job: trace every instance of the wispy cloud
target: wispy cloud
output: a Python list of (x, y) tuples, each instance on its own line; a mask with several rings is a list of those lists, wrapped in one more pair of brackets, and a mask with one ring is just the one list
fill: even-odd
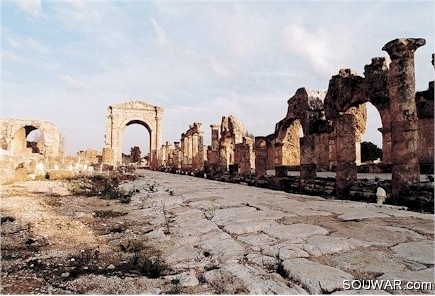
[(157, 42), (159, 46), (165, 46), (169, 41), (168, 37), (164, 28), (160, 26), (154, 18), (151, 18), (151, 22), (156, 38)]
[(290, 52), (295, 53), (304, 59), (310, 66), (313, 70), (321, 75), (329, 76), (338, 71), (337, 66), (338, 65), (356, 53), (353, 47), (352, 32), (343, 26), (336, 26), (331, 29), (327, 30), (320, 27), (313, 30), (308, 29), (302, 25), (296, 23), (292, 23), (283, 28), (282, 33), (285, 48)]
[(42, 9), (41, 2), (40, 0), (15, 0), (14, 2), (23, 10), (27, 13), (33, 16), (38, 16), (40, 13)]
[(86, 83), (77, 79), (73, 79), (70, 75), (64, 75), (60, 74), (62, 75), (58, 75), (58, 77), (61, 81), (65, 82), (68, 86), (74, 90), (80, 90), (85, 88), (86, 84)]

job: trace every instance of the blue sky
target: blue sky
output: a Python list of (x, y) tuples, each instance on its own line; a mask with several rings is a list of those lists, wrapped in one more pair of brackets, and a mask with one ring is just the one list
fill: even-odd
[[(205, 144), (210, 145), (210, 124), (220, 123), (221, 117), (235, 114), (248, 131), (258, 136), (272, 134), (276, 122), (285, 117), (288, 99), (301, 87), (326, 91), (331, 76), (336, 75), (341, 68), (352, 68), (362, 75), (364, 66), (370, 63), (372, 57), (388, 55), (380, 49), (390, 40), (400, 37), (425, 37), (427, 44), (416, 51), (416, 90), (425, 90), (429, 81), (434, 78), (434, 70), (430, 62), (434, 50), (435, 2), (431, 1), (151, 1), (24, 1), (1, 1), (1, 117), (48, 120), (54, 123), (67, 139), (66, 150), (69, 155), (88, 148), (100, 150), (104, 147), (104, 136), (106, 109), (111, 104), (138, 99), (164, 108), (163, 125), (163, 141), (179, 141), (181, 135), (192, 122), (202, 122), (205, 133)], [(149, 139), (144, 127), (133, 125), (126, 130), (123, 148), (127, 151), (134, 145), (145, 147)], [(380, 144), (380, 117), (374, 109), (370, 108), (368, 128), (364, 139)]]

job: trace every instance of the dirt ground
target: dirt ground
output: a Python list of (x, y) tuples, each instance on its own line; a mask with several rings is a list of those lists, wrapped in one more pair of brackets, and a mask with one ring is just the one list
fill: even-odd
[[(165, 266), (158, 248), (150, 243), (144, 235), (152, 230), (145, 217), (134, 216), (135, 205), (121, 203), (117, 200), (107, 200), (96, 197), (72, 196), (67, 188), (67, 181), (30, 181), (3, 186), (1, 202), (1, 294), (134, 294), (147, 292), (153, 294), (182, 292), (179, 283), (172, 275), (171, 267)], [(182, 293), (202, 293), (211, 288), (200, 284), (194, 288), (184, 287)]]

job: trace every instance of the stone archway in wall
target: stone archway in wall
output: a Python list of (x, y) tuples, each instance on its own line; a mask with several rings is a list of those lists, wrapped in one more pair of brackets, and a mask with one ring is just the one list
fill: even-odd
[(148, 131), (150, 135), (150, 162), (151, 168), (157, 168), (158, 153), (162, 138), (161, 133), (162, 132), (161, 123), (164, 109), (144, 102), (136, 100), (118, 104), (111, 105), (107, 109), (105, 139), (105, 147), (103, 150), (103, 163), (118, 165), (122, 163), (122, 137), (126, 127), (132, 124), (139, 124), (145, 127)]
[(8, 150), (16, 156), (32, 153), (32, 149), (27, 147), (27, 137), (33, 130), (39, 130), (42, 135), (41, 141), (38, 145), (39, 154), (46, 156), (58, 156), (60, 149), (60, 135), (56, 126), (52, 123), (47, 121), (35, 120), (9, 119), (1, 119), (0, 122), (1, 129), (0, 134), (0, 147), (4, 150)]

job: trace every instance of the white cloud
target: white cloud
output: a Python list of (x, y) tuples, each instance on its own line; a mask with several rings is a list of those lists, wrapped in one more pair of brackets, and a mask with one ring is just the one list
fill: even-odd
[(84, 82), (77, 79), (73, 79), (70, 75), (58, 75), (58, 78), (62, 81), (66, 83), (69, 87), (73, 89), (78, 90), (85, 88), (86, 84)]
[(25, 59), (18, 55), (10, 51), (3, 49), (1, 49), (1, 55), (0, 57), (2, 62), (7, 62), (5, 61), (14, 62), (18, 62), (20, 63), (25, 61)]
[(159, 46), (165, 46), (169, 41), (168, 37), (164, 28), (159, 25), (153, 17), (151, 20), (151, 23), (155, 34), (156, 36), (157, 42)]
[(22, 9), (29, 14), (33, 16), (35, 16), (39, 15), (42, 9), (41, 2), (40, 0), (15, 0), (14, 2)]
[(336, 74), (340, 68), (346, 67), (345, 61), (355, 55), (354, 46), (350, 31), (342, 26), (337, 25), (329, 29), (325, 29), (318, 27), (314, 30), (310, 30), (299, 24), (293, 23), (284, 27), (282, 31), (282, 36), (285, 48), (289, 51), (300, 55), (305, 61), (309, 63), (314, 71), (321, 75), (330, 76)]

